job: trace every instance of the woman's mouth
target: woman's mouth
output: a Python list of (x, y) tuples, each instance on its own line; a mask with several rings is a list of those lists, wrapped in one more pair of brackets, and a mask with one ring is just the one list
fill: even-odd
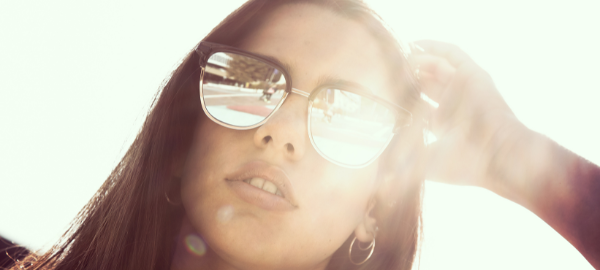
[(293, 188), (288, 177), (282, 169), (278, 167), (262, 161), (252, 161), (243, 165), (230, 175), (226, 176), (225, 180), (236, 194), (243, 200), (248, 203), (253, 204), (266, 210), (283, 211), (289, 211), (298, 207), (293, 195)]
[(283, 198), (284, 197), (275, 184), (259, 177), (254, 177), (250, 179), (243, 180), (243, 182), (247, 183), (264, 191), (274, 194)]

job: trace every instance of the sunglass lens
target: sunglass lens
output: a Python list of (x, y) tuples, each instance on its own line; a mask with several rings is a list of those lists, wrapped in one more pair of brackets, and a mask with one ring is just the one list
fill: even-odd
[(392, 137), (396, 117), (388, 108), (370, 99), (354, 93), (336, 89), (321, 89), (314, 99), (310, 108), (310, 133), (312, 141), (319, 152), (330, 160), (344, 165), (355, 166), (364, 165), (379, 155), (387, 145)]
[(219, 52), (212, 54), (209, 58), (205, 68), (202, 86), (202, 98), (206, 109), (211, 116), (222, 123), (239, 127), (249, 127), (258, 124), (270, 115), (285, 95), (286, 79), (282, 72), (273, 66), (260, 60), (234, 53)]

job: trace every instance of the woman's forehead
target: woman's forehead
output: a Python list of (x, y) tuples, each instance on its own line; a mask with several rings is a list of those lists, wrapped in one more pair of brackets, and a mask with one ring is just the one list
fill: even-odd
[(294, 87), (307, 91), (311, 91), (325, 78), (348, 81), (362, 86), (384, 97), (391, 97), (390, 74), (385, 63), (381, 48), (374, 37), (368, 32), (367, 28), (356, 21), (345, 18), (325, 8), (312, 4), (288, 4), (276, 9), (264, 19), (261, 25), (244, 39), (240, 45), (242, 49), (276, 58), (286, 66), (292, 77)]

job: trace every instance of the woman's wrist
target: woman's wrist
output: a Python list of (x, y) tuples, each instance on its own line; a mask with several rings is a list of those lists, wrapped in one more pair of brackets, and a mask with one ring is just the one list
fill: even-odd
[[(529, 129), (520, 122), (515, 120), (498, 133), (493, 140), (491, 150), (492, 155), (486, 175), (487, 180), (482, 182), (484, 187), (506, 198), (528, 207), (532, 198), (532, 192), (539, 192), (539, 186), (541, 179), (547, 179), (547, 173), (555, 174), (564, 169), (557, 164), (553, 157), (558, 145), (545, 136)], [(551, 173), (551, 169), (556, 170)]]
[(600, 168), (571, 152), (545, 136), (530, 130), (523, 126), (514, 130), (510, 138), (498, 150), (488, 171), (489, 179), (487, 188), (496, 193), (529, 209), (551, 226), (581, 252), (584, 257), (595, 267), (600, 267), (600, 233), (597, 229), (600, 224), (600, 211), (597, 210), (600, 205)]

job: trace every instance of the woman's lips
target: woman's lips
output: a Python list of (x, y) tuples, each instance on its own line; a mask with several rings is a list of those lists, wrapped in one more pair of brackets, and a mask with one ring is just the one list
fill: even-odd
[(266, 210), (289, 211), (298, 207), (293, 195), (293, 188), (289, 179), (283, 170), (280, 168), (262, 161), (252, 161), (243, 165), (231, 174), (226, 176), (225, 180), (237, 195), (246, 202), (256, 205)]

